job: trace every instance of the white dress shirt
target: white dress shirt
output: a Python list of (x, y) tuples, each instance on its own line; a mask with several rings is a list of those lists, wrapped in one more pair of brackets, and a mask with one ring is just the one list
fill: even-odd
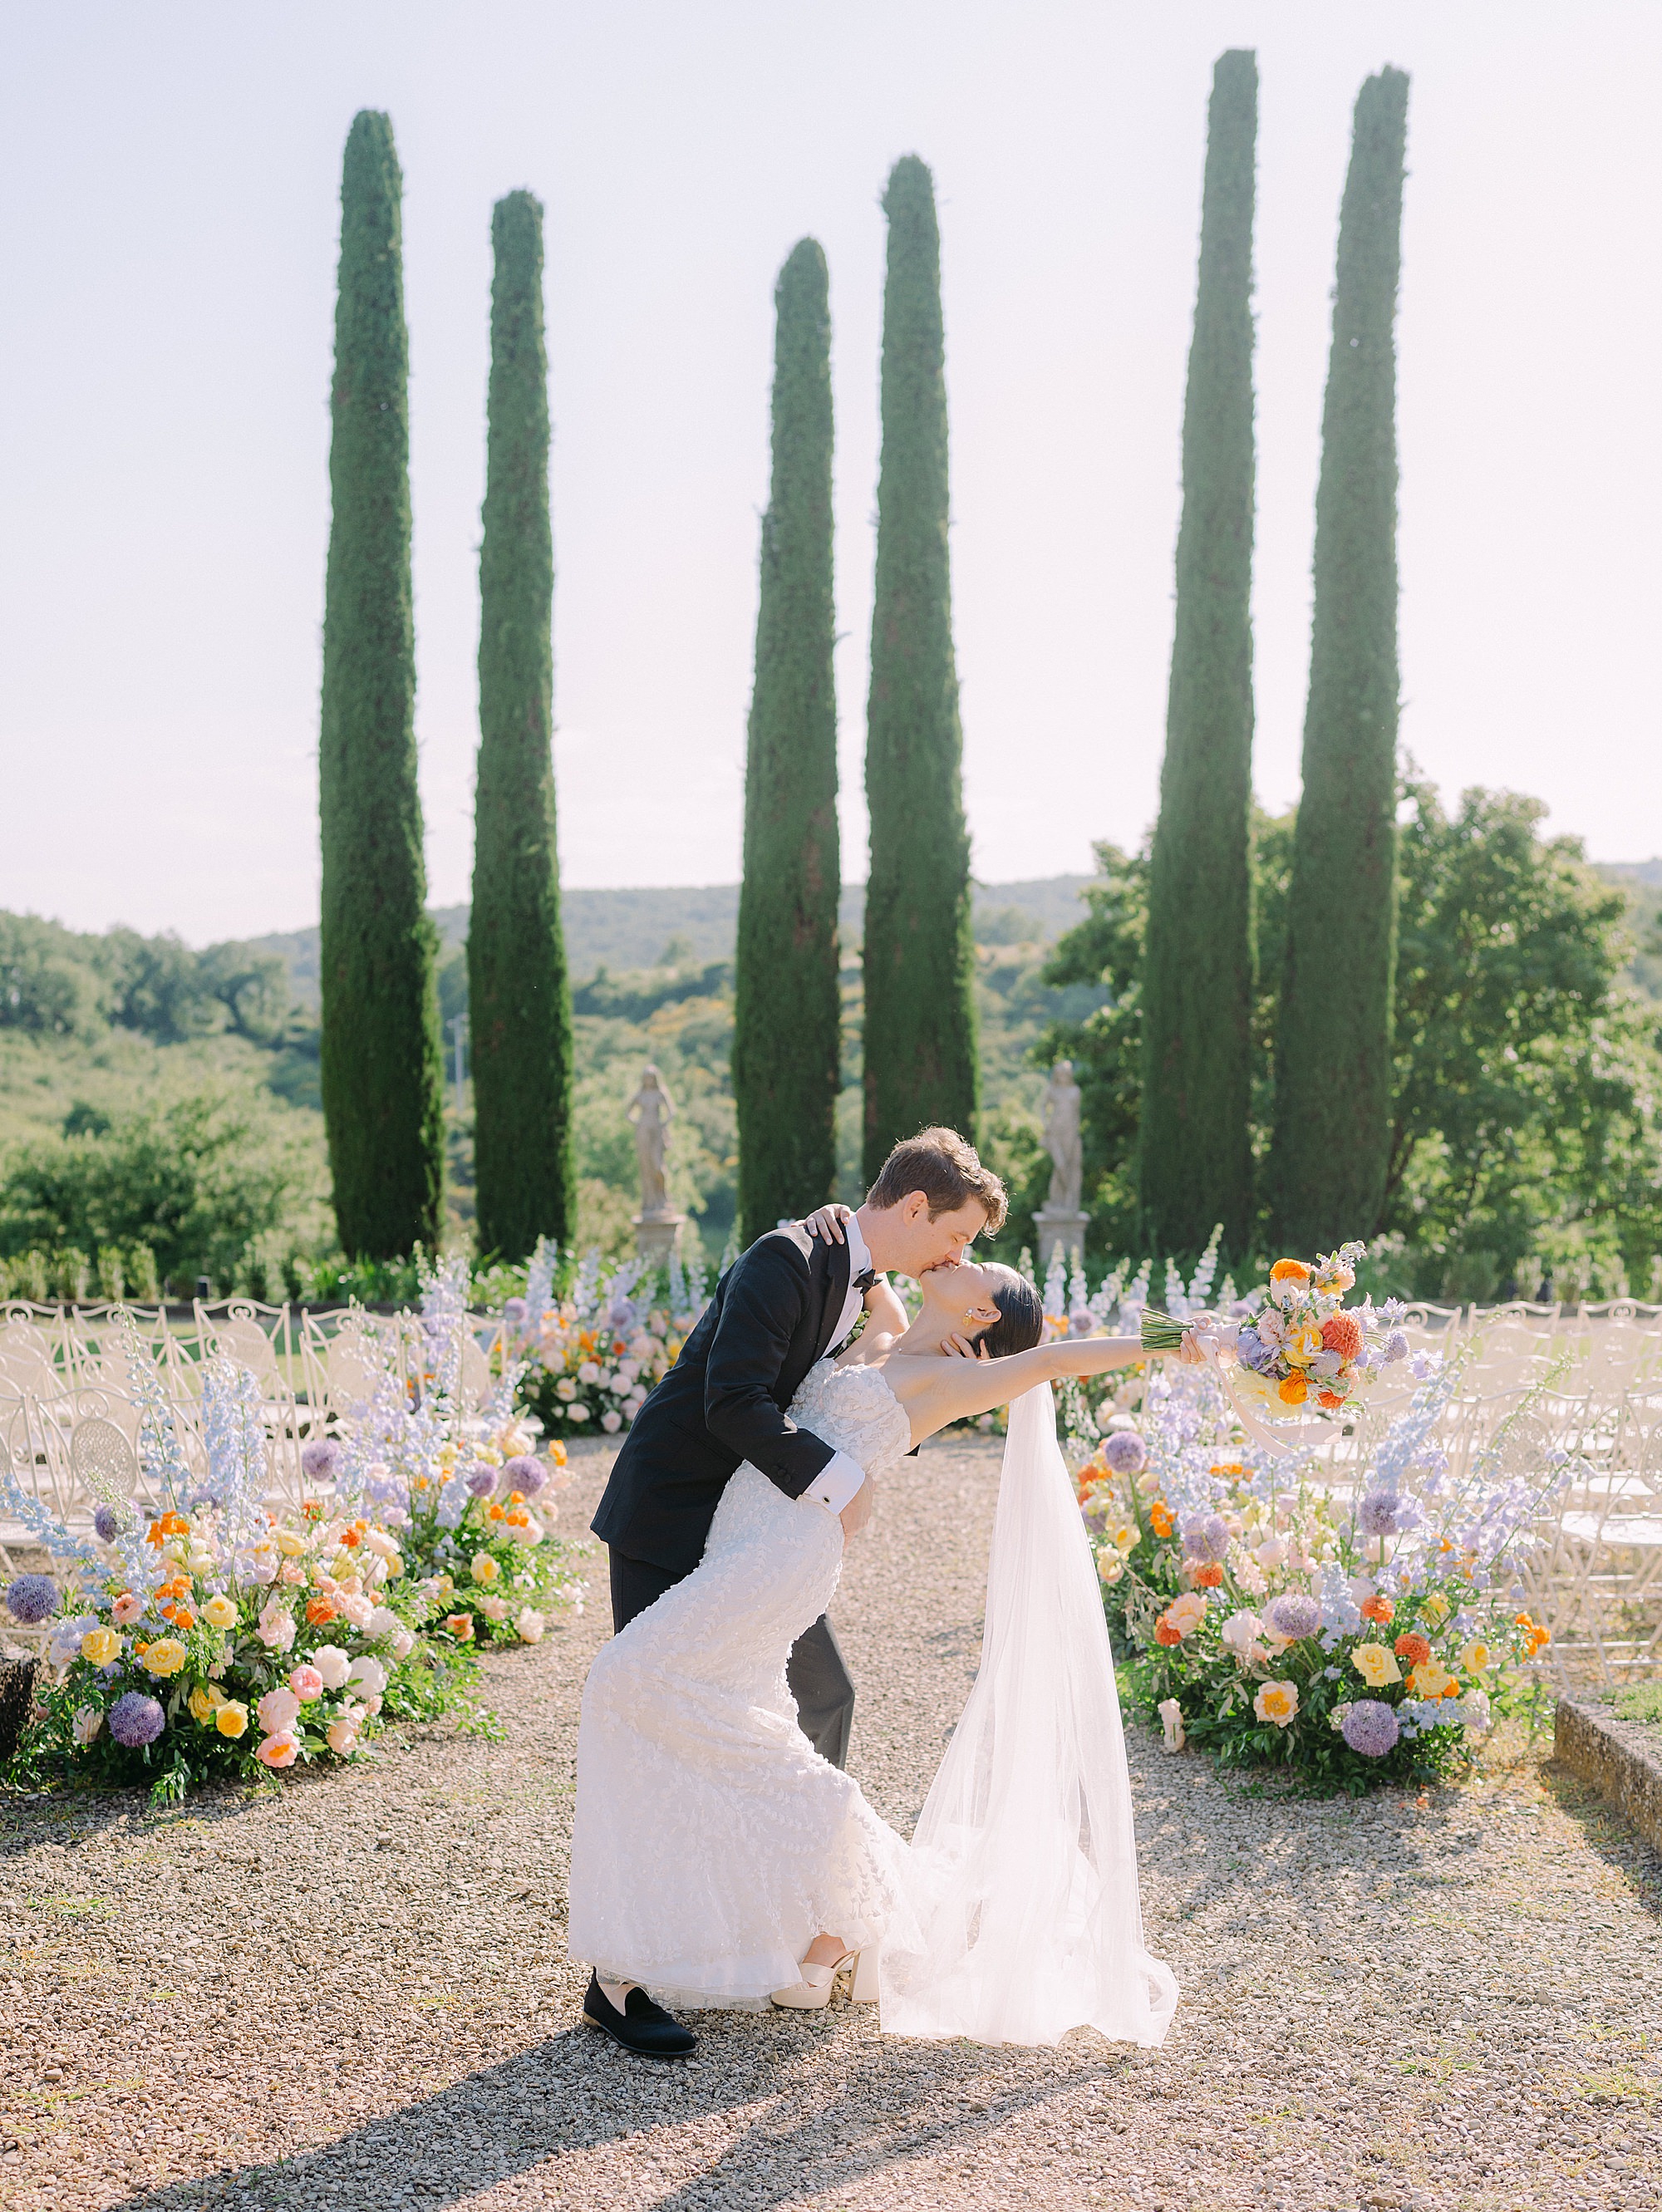
[[(848, 1455), (839, 1451), (835, 1454), (802, 1497), (839, 1516), (866, 1481), (866, 1470)], [(856, 1218), (851, 1215), (843, 1224), (849, 1255), (849, 1286), (839, 1318), (829, 1345), (833, 1352), (846, 1341), (864, 1304), (864, 1294), (856, 1286), (857, 1278), (872, 1267), (872, 1260)]]

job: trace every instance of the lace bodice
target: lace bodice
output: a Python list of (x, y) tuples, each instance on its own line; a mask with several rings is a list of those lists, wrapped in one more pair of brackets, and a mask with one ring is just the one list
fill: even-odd
[(789, 1408), (792, 1420), (865, 1467), (868, 1474), (880, 1475), (898, 1462), (911, 1448), (910, 1423), (878, 1367), (868, 1365), (839, 1366), (825, 1358), (809, 1371)]

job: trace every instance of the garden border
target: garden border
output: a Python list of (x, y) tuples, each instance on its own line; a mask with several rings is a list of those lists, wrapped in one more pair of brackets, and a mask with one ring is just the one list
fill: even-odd
[(1604, 1706), (1562, 1697), (1556, 1703), (1555, 1723), (1555, 1757), (1601, 1793), (1641, 1837), (1658, 1850), (1662, 1850), (1662, 1745), (1655, 1741), (1655, 1731), (1621, 1719)]

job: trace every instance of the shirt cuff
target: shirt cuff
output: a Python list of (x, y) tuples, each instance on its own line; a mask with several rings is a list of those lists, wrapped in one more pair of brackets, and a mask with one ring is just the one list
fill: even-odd
[(849, 1455), (840, 1451), (836, 1452), (803, 1496), (839, 1516), (867, 1480), (866, 1469)]

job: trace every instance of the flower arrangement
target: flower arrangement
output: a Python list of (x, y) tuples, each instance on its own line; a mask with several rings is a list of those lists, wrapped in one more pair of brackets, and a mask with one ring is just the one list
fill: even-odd
[[(1377, 1314), (1370, 1298), (1347, 1309), (1342, 1297), (1355, 1286), (1356, 1263), (1366, 1255), (1366, 1244), (1351, 1241), (1312, 1263), (1283, 1256), (1270, 1267), (1266, 1297), (1237, 1331), (1238, 1380), (1232, 1385), (1249, 1407), (1277, 1419), (1331, 1418), (1342, 1413), (1385, 1368), (1409, 1357), (1407, 1336), (1395, 1325), (1403, 1310), (1395, 1300)], [(1151, 1352), (1175, 1351), (1185, 1323), (1151, 1308), (1142, 1316), (1141, 1340)]]
[(209, 1362), (204, 1381), (207, 1480), (192, 1480), (160, 1380), (128, 1318), (125, 1348), (141, 1410), (141, 1462), (159, 1508), (138, 1511), (112, 1498), (96, 1509), (91, 1539), (80, 1538), (52, 1519), (8, 1471), (0, 1479), (9, 1504), (74, 1574), (76, 1587), (65, 1601), (53, 1576), (19, 1577), (4, 1595), (13, 1619), (44, 1628), (47, 1688), (41, 1717), (17, 1756), (36, 1769), (61, 1760), (124, 1781), (149, 1779), (157, 1801), (176, 1800), (210, 1773), (281, 1774), (304, 1762), (350, 1760), (402, 1695), (420, 1701), (416, 1609), (399, 1586), (403, 1564), (396, 1536), (368, 1518), (332, 1515), (295, 1527), (266, 1511), (267, 1447), (255, 1377), (221, 1358)]
[[(523, 1364), (519, 1400), (549, 1433), (615, 1435), (630, 1425), (654, 1385), (666, 1375), (706, 1304), (702, 1264), (685, 1270), (677, 1257), (662, 1275), (649, 1274), (638, 1259), (609, 1267), (594, 1252), (576, 1263), (542, 1239), (529, 1265), (526, 1297), (508, 1299), (503, 1310), (506, 1349)], [(563, 1295), (556, 1295), (557, 1277), (568, 1277)]]
[(1185, 1738), (1232, 1765), (1275, 1765), (1310, 1788), (1360, 1793), (1379, 1783), (1444, 1771), (1489, 1724), (1496, 1691), (1549, 1640), (1521, 1605), (1520, 1563), (1532, 1545), (1531, 1526), (1570, 1479), (1568, 1464), (1524, 1449), (1528, 1402), (1457, 1482), (1435, 1441), (1438, 1424), (1455, 1385), (1452, 1370), (1428, 1380), (1359, 1468), (1348, 1492), (1318, 1484), (1308, 1450), (1288, 1461), (1244, 1442), (1227, 1400), (1209, 1372), (1184, 1370), (1152, 1381), (1139, 1426), (1113, 1431), (1076, 1478), (1111, 1627), (1131, 1655), (1128, 1676), (1135, 1696)]
[[(569, 1481), (566, 1446), (557, 1439), (539, 1455), (535, 1421), (514, 1409), (522, 1370), (510, 1361), (487, 1404), (474, 1416), (464, 1414), (460, 1386), (461, 1346), (467, 1325), (464, 1261), (433, 1268), (423, 1279), (421, 1370), (413, 1383), (400, 1377), (389, 1354), (364, 1413), (341, 1437), (316, 1440), (302, 1452), (302, 1469), (309, 1482), (332, 1489), (333, 1504), (369, 1513), (398, 1533), (414, 1597), (434, 1638), (463, 1647), (537, 1643), (554, 1615), (581, 1609), (585, 1587), (575, 1570), (575, 1552), (552, 1534), (557, 1493)], [(320, 1517), (324, 1506), (312, 1502), (306, 1514)]]

